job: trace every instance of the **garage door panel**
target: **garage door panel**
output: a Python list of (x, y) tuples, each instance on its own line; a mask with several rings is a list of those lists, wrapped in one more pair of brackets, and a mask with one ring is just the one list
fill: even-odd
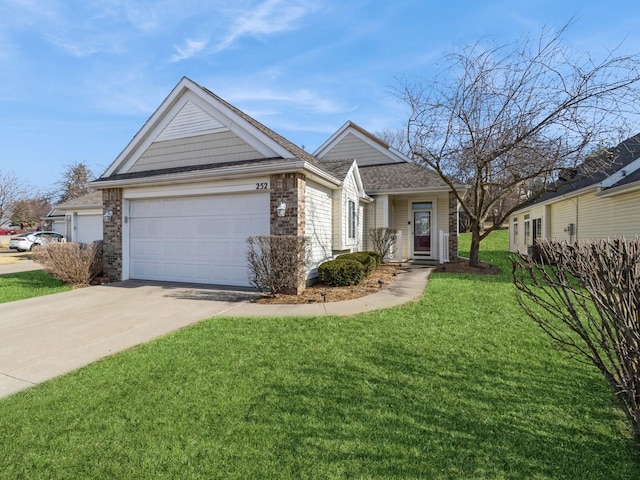
[(189, 230), (194, 230), (192, 234), (199, 236), (211, 236), (216, 234), (220, 229), (219, 225), (217, 225), (215, 220), (206, 216), (205, 218), (195, 218), (195, 225), (191, 225), (191, 227), (184, 230), (183, 231), (189, 232)]
[(97, 240), (101, 240), (103, 237), (103, 220), (102, 216), (85, 216), (80, 215), (76, 216), (77, 223), (76, 228), (76, 232), (78, 232), (78, 236), (73, 241), (84, 243), (90, 243)]
[(246, 240), (248, 236), (269, 235), (269, 193), (208, 196), (187, 198), (132, 200), (130, 204), (129, 268), (131, 278), (167, 281), (190, 282), (242, 286), (248, 286), (249, 275), (246, 256)]

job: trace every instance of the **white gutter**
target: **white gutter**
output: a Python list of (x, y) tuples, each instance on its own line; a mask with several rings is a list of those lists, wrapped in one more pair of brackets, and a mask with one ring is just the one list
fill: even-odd
[(640, 166), (640, 157), (621, 168), (608, 177), (598, 184), (604, 189), (611, 187), (623, 179), (627, 176), (635, 172)]
[(147, 177), (140, 177), (115, 180), (104, 179), (91, 182), (91, 186), (98, 189), (120, 187), (143, 186), (185, 183), (201, 180), (210, 180), (214, 177), (219, 179), (243, 177), (265, 174), (288, 173), (292, 172), (301, 173), (310, 173), (312, 178), (320, 183), (330, 187), (340, 186), (342, 182), (315, 166), (305, 161), (296, 161), (286, 160), (280, 162), (262, 166), (254, 164), (247, 164), (239, 166), (230, 166), (221, 168), (197, 170), (169, 173)]

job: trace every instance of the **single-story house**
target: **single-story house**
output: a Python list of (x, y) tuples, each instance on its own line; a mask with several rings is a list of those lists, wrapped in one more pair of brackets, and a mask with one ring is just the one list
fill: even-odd
[(308, 153), (211, 92), (187, 78), (183, 78), (99, 179), (91, 184), (103, 194), (105, 273), (113, 280), (134, 279), (248, 286), (247, 237), (259, 235), (304, 235), (311, 241), (311, 262), (307, 274), (307, 282), (317, 277), (317, 266), (337, 254), (370, 248), (369, 229), (376, 227), (393, 227), (400, 231), (399, 247), (394, 254), (398, 260), (422, 260), (444, 262), (457, 256), (458, 205), (448, 186), (432, 171), (415, 163), (357, 125), (347, 122), (313, 154)]
[(510, 241), (510, 250), (514, 252), (527, 253), (528, 249), (536, 240), (547, 239), (571, 242), (619, 237), (634, 238), (640, 234), (640, 133), (624, 141), (614, 148), (601, 152), (594, 158), (587, 160), (591, 165), (595, 163), (601, 167), (595, 172), (587, 171), (586, 167), (566, 171), (562, 179), (558, 180), (555, 189), (544, 194), (538, 201), (511, 214), (509, 219)]
[(103, 216), (102, 191), (94, 191), (81, 196), (59, 204), (55, 205), (42, 220), (46, 230), (54, 231), (63, 235), (71, 242), (90, 243), (97, 240), (102, 240), (103, 234)]

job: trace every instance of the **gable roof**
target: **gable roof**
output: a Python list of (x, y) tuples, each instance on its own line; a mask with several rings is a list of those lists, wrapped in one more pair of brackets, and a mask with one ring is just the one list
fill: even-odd
[(398, 162), (402, 162), (411, 161), (408, 157), (383, 141), (363, 128), (351, 121), (347, 121), (326, 141), (314, 152), (314, 156), (322, 160), (343, 140), (349, 135), (352, 135), (364, 142), (370, 147), (383, 155), (386, 159), (379, 163)]
[[(404, 193), (451, 190), (449, 186), (433, 171), (414, 162), (392, 162), (386, 164), (357, 166), (366, 194), (397, 193)], [(345, 177), (355, 160), (326, 160), (321, 162), (325, 168), (339, 178)]]
[[(354, 135), (368, 146), (383, 154), (380, 159), (369, 162), (355, 158), (365, 191), (369, 194), (392, 193), (406, 193), (432, 191), (449, 191), (450, 187), (441, 178), (436, 172), (411, 160), (403, 154), (388, 145), (374, 135), (349, 120), (321, 146), (314, 154), (318, 156), (322, 166), (340, 178), (344, 178), (354, 159), (341, 159), (333, 158), (335, 154), (334, 149), (345, 152), (338, 148), (340, 142), (346, 139), (348, 135)], [(463, 184), (458, 188), (466, 188)]]
[[(337, 180), (324, 171), (315, 157), (310, 154), (208, 90), (187, 78), (183, 77), (116, 159), (93, 185), (97, 187), (107, 186), (107, 183), (155, 177), (159, 178), (180, 173), (187, 174), (191, 172), (228, 173), (230, 166), (240, 167), (255, 162), (268, 165), (272, 168), (295, 169), (311, 168), (314, 173), (330, 183), (336, 184)], [(153, 142), (217, 132), (231, 131), (254, 149), (256, 158), (246, 159), (240, 161), (193, 165), (185, 165), (178, 167), (133, 171), (131, 167)]]
[[(608, 190), (627, 185), (640, 180), (640, 133), (625, 140), (612, 149), (605, 150), (592, 157), (588, 158), (581, 166), (571, 172), (574, 177), (569, 180), (560, 180), (556, 182), (554, 190), (544, 193), (533, 205), (550, 201), (556, 198), (574, 194), (586, 188), (593, 187), (601, 190)], [(601, 165), (598, 169), (593, 171), (592, 165)]]
[(57, 204), (51, 209), (47, 215), (47, 217), (66, 215), (65, 214), (67, 210), (75, 210), (91, 208), (102, 208), (103, 204), (102, 193), (101, 191), (93, 191), (75, 198), (71, 199), (68, 201)]
[(380, 193), (389, 193), (435, 191), (450, 190), (450, 187), (433, 171), (423, 166), (413, 162), (399, 162), (380, 165), (360, 166), (360, 172), (366, 191), (371, 194)]
[(360, 197), (365, 199), (372, 200), (368, 193), (366, 186), (364, 184), (360, 170), (356, 160), (333, 160), (329, 161), (323, 161), (322, 164), (323, 168), (338, 178), (343, 179), (343, 184), (349, 175), (353, 175)]

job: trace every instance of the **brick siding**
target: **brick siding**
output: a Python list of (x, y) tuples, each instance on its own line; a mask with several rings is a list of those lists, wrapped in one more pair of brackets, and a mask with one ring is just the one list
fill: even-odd
[(116, 188), (102, 190), (103, 198), (104, 212), (111, 210), (113, 213), (111, 220), (103, 222), (103, 258), (104, 262), (103, 271), (104, 275), (111, 281), (122, 281), (122, 189)]
[(453, 192), (449, 192), (449, 260), (454, 261), (458, 259), (458, 202), (456, 197)]

